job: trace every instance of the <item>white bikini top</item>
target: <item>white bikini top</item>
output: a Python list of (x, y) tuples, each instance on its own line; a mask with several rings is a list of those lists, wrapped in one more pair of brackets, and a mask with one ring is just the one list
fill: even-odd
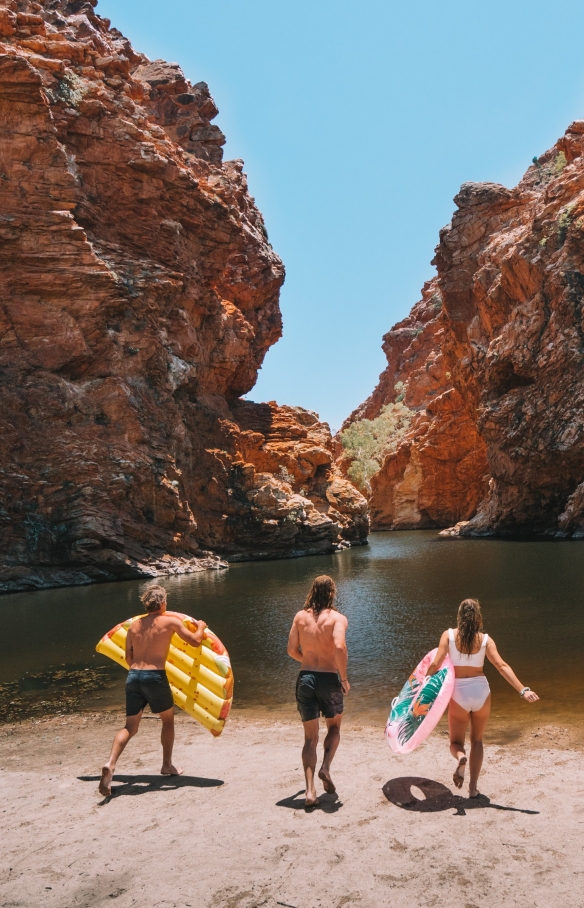
[(452, 628), (448, 630), (449, 638), (449, 654), (453, 666), (458, 666), (482, 668), (484, 664), (486, 646), (489, 634), (483, 634), (482, 639), (481, 646), (478, 652), (473, 654), (463, 654), (457, 648), (455, 642), (455, 632)]

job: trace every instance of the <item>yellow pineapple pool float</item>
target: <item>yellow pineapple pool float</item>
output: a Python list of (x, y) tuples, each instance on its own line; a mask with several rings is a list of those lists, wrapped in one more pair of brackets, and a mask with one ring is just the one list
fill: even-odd
[[(204, 639), (200, 647), (192, 646), (173, 634), (165, 667), (175, 705), (182, 709), (199, 722), (215, 736), (219, 736), (222, 732), (232, 704), (234, 681), (228, 652), (217, 636), (206, 627)], [(127, 632), (131, 623), (146, 615), (138, 615), (116, 626), (103, 637), (96, 646), (96, 651), (110, 658), (125, 668), (130, 669), (124, 656)], [(188, 630), (196, 633), (197, 625), (191, 617), (182, 613), (172, 612), (181, 619)]]

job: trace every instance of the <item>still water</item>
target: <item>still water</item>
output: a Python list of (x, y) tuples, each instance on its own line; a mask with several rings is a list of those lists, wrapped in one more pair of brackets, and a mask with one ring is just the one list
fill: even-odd
[[(467, 596), (481, 599), (486, 628), (523, 683), (537, 690), (543, 701), (535, 707), (526, 705), (487, 662), (486, 669), (493, 691), (493, 730), (512, 737), (528, 724), (568, 725), (582, 721), (584, 617), (584, 550), (581, 543), (441, 539), (432, 531), (373, 533), (369, 545), (329, 556), (233, 565), (229, 570), (166, 579), (170, 607), (204, 619), (229, 648), (236, 680), (234, 709), (294, 716), (293, 690), (298, 666), (286, 654), (287, 635), (294, 612), (301, 607), (313, 577), (324, 572), (334, 576), (339, 588), (339, 606), (349, 619), (349, 676), (352, 686), (345, 709), (351, 722), (385, 723), (391, 700), (422, 656), (437, 644), (441, 631), (455, 624), (457, 604)], [(81, 706), (122, 707), (124, 671), (93, 651), (96, 641), (117, 622), (140, 612), (140, 582), (122, 583), (15, 594), (1, 598), (0, 683), (19, 682), (48, 673), (63, 665), (82, 673), (88, 668), (108, 673), (99, 682), (100, 690), (81, 694)]]

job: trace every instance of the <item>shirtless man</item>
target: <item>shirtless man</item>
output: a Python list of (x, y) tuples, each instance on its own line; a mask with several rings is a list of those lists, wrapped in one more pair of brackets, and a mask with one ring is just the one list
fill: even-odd
[(154, 585), (148, 588), (141, 599), (148, 614), (132, 623), (128, 630), (126, 641), (126, 660), (130, 669), (126, 683), (126, 725), (115, 736), (109, 760), (102, 768), (99, 792), (104, 797), (111, 796), (111, 786), (117, 761), (128, 742), (138, 731), (144, 707), (149, 704), (153, 713), (159, 713), (162, 722), (161, 741), (163, 752), (161, 775), (180, 775), (183, 771), (172, 764), (172, 752), (174, 741), (174, 708), (172, 694), (165, 670), (165, 665), (172, 637), (174, 633), (193, 646), (200, 646), (205, 636), (206, 622), (199, 621), (196, 633), (188, 632), (178, 614), (166, 611), (166, 591), (162, 586)]
[(333, 579), (323, 574), (315, 579), (303, 609), (296, 614), (290, 631), (287, 650), (289, 656), (302, 664), (296, 685), (297, 707), (304, 725), (305, 737), (302, 758), (306, 781), (305, 807), (310, 809), (319, 805), (314, 782), (319, 734), (319, 717), (322, 712), (328, 728), (324, 743), (324, 757), (318, 776), (323, 783), (325, 791), (330, 793), (336, 790), (330, 775), (330, 767), (340, 741), (340, 730), (343, 708), (343, 695), (349, 694), (350, 686), (347, 677), (348, 654), (345, 638), (348, 620), (335, 609), (336, 586)]

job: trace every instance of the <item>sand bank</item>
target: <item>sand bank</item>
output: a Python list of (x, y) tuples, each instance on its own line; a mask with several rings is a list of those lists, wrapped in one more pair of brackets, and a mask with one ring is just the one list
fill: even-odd
[(95, 908), (114, 905), (118, 908), (276, 908), (339, 908), (343, 906), (413, 908), (485, 908), (583, 905), (584, 767), (581, 744), (566, 731), (543, 727), (511, 745), (489, 747), (481, 788), (488, 796), (477, 803), (458, 798), (451, 781), (453, 764), (441, 731), (409, 758), (391, 755), (378, 728), (347, 726), (334, 766), (338, 795), (324, 795), (321, 809), (309, 814), (302, 809), (303, 779), (300, 758), (301, 728), (289, 722), (250, 720), (237, 715), (218, 740), (184, 716), (178, 716), (176, 758), (186, 770), (180, 779), (160, 778), (159, 720), (148, 718), (120, 761), (114, 796), (105, 802), (96, 795), (98, 770), (107, 754), (121, 715), (70, 716), (0, 728), (0, 832), (0, 908)]

